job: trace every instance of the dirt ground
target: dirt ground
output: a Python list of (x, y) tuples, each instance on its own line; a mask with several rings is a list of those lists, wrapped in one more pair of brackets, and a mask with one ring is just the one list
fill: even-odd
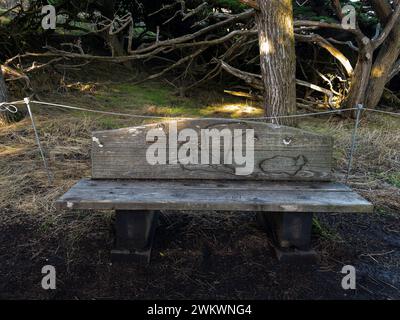
[[(361, 126), (350, 185), (377, 206), (373, 214), (317, 214), (313, 226), (313, 247), (319, 254), (319, 263), (313, 266), (282, 265), (275, 258), (267, 235), (258, 227), (254, 213), (207, 212), (162, 212), (160, 225), (157, 231), (151, 264), (147, 266), (110, 264), (110, 251), (113, 240), (113, 212), (87, 211), (56, 211), (53, 202), (80, 178), (90, 176), (90, 130), (101, 128), (106, 129), (137, 124), (141, 122), (45, 108), (34, 108), (41, 138), (49, 159), (55, 182), (49, 185), (35, 143), (29, 119), (0, 129), (0, 298), (5, 299), (400, 299), (400, 121), (381, 115), (367, 115)], [(146, 114), (170, 114), (179, 109), (178, 115), (193, 115), (199, 107), (191, 101), (167, 95), (161, 85), (161, 91), (145, 86), (132, 90), (129, 84), (115, 86), (86, 85), (75, 83), (56, 94), (44, 91), (40, 94), (43, 100)], [(316, 132), (330, 134), (335, 137), (335, 175), (338, 181), (343, 181), (353, 122), (336, 117), (303, 120), (299, 127)], [(49, 264), (55, 266), (57, 273), (57, 290), (44, 291), (41, 287), (42, 267)], [(343, 265), (353, 265), (357, 271), (357, 290), (344, 291), (341, 286)], [(218, 109), (218, 105), (227, 105), (225, 98), (218, 98), (218, 104), (205, 103), (204, 110), (218, 116), (227, 113)], [(187, 104), (192, 104), (189, 109), (182, 108)]]
[[(399, 230), (399, 222), (397, 218), (346, 216), (346, 218), (324, 216), (323, 220), (339, 231), (345, 243), (339, 243), (314, 236), (313, 245), (322, 256), (319, 264), (312, 267), (281, 266), (274, 258), (266, 236), (257, 227), (252, 214), (203, 214), (167, 213), (158, 231), (151, 264), (147, 267), (137, 267), (130, 265), (111, 265), (109, 255), (112, 239), (109, 233), (110, 221), (99, 215), (91, 216), (90, 221), (84, 221), (86, 227), (71, 249), (66, 233), (61, 232), (56, 237), (46, 237), (34, 221), (21, 216), (21, 222), (2, 227), (1, 238), (1, 279), (0, 296), (5, 299), (211, 299), (400, 299), (398, 287), (400, 283), (399, 262), (399, 236), (393, 230)], [(351, 264), (357, 268), (357, 290), (349, 292), (343, 290), (340, 284), (343, 275), (339, 272), (344, 264)], [(47, 264), (55, 265), (57, 272), (57, 290), (44, 292), (40, 285), (42, 267)]]

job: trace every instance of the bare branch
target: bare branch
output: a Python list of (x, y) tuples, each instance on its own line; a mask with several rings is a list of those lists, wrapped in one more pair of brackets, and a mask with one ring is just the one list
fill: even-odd
[(359, 48), (358, 47), (354, 45), (352, 41), (340, 41), (336, 39), (332, 38), (327, 39), (331, 42), (338, 44), (345, 45), (346, 45), (353, 50), (357, 52), (359, 51)]
[(179, 2), (175, 2), (173, 3), (168, 5), (164, 5), (158, 10), (149, 14), (148, 13), (148, 17), (150, 17), (159, 13), (163, 11), (168, 10), (172, 8), (173, 8), (179, 4)]
[(264, 84), (263, 84), (261, 75), (250, 73), (237, 69), (231, 66), (225, 62), (224, 61), (220, 61), (222, 69), (229, 73), (230, 74), (244, 81), (249, 85), (254, 88), (259, 90), (264, 91)]
[[(254, 88), (258, 90), (264, 91), (264, 87), (261, 75), (246, 72), (233, 67), (223, 61), (220, 61), (222, 69), (234, 76), (245, 81), (249, 85)], [(326, 89), (314, 84), (309, 83), (305, 81), (297, 79), (296, 82), (298, 85), (308, 87), (316, 91), (323, 93), (328, 96), (330, 105), (333, 106), (333, 97), (336, 95), (330, 90)]]
[(311, 42), (315, 42), (316, 43), (320, 46), (325, 49), (335, 57), (344, 67), (349, 76), (352, 76), (354, 70), (348, 58), (340, 51), (330, 43), (326, 39), (321, 36), (317, 34), (308, 35), (304, 35), (296, 34), (296, 39), (303, 41)]
[(317, 21), (303, 20), (297, 20), (294, 22), (294, 26), (301, 29), (309, 27), (315, 28), (339, 30), (345, 32), (355, 35), (358, 41), (362, 41), (366, 36), (363, 33), (359, 28), (353, 29), (345, 29), (341, 24), (337, 23), (330, 23)]
[(387, 23), (384, 29), (379, 37), (373, 41), (373, 45), (374, 49), (378, 48), (386, 39), (387, 38), (394, 27), (396, 23), (400, 22), (400, 4), (398, 4), (395, 9), (391, 17)]
[(237, 22), (248, 19), (254, 15), (254, 10), (249, 10), (242, 13), (235, 15), (230, 18), (204, 28), (192, 34), (185, 35), (174, 39), (170, 40), (161, 41), (142, 49), (136, 51), (139, 55), (140, 53), (147, 52), (153, 50), (162, 46), (172, 46), (176, 44), (181, 43), (187, 42), (195, 39), (214, 30), (218, 29)]
[(182, 21), (184, 21), (193, 16), (194, 16), (200, 12), (205, 8), (209, 5), (208, 4), (207, 2), (204, 2), (197, 7), (189, 12), (190, 13), (185, 14), (183, 18), (182, 17)]
[(144, 82), (149, 80), (153, 80), (160, 77), (166, 73), (179, 66), (194, 59), (194, 58), (198, 56), (208, 48), (200, 48), (200, 49), (193, 53), (181, 59), (172, 65), (164, 69), (160, 72), (156, 74), (150, 76), (143, 80), (136, 82), (136, 84)]

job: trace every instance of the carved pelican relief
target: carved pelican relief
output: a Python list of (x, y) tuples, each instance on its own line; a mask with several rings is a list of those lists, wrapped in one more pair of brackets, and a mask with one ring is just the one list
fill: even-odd
[[(302, 171), (305, 166), (308, 162), (307, 158), (303, 154), (296, 157), (293, 157), (277, 155), (273, 157), (265, 159), (261, 162), (259, 166), (262, 172), (268, 174), (285, 174), (291, 177), (295, 176), (301, 171)], [(273, 167), (276, 167), (276, 163), (279, 163), (281, 168), (285, 168), (285, 171), (274, 171)]]

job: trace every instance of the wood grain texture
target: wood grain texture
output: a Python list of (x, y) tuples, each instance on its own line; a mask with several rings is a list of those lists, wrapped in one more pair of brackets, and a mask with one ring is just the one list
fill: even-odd
[[(200, 134), (201, 129), (214, 129), (221, 130), (226, 129), (237, 130), (241, 129), (244, 135), (246, 129), (254, 129), (254, 158), (254, 173), (245, 176), (237, 175), (236, 169), (241, 165), (231, 164), (210, 164), (194, 164), (184, 165), (180, 163), (174, 164), (170, 162), (165, 165), (150, 165), (146, 159), (146, 151), (152, 143), (146, 141), (146, 134), (153, 129), (163, 130), (168, 135), (170, 123), (167, 122), (136, 127), (113, 130), (94, 132), (92, 147), (92, 179), (182, 179), (275, 180), (318, 181), (329, 181), (331, 177), (331, 166), (333, 141), (331, 137), (317, 135), (293, 128), (264, 123), (243, 121), (183, 120), (177, 122), (178, 133), (183, 129), (190, 128)], [(222, 155), (225, 145), (221, 143), (220, 151)], [(177, 149), (181, 148), (184, 142), (178, 142)], [(230, 148), (234, 147), (235, 142), (231, 142)], [(200, 153), (200, 137), (198, 147)], [(170, 150), (167, 145), (167, 155)]]
[(125, 210), (214, 210), (276, 212), (300, 212), (311, 213), (315, 212), (336, 213), (368, 213), (373, 211), (373, 205), (344, 185), (336, 183), (269, 182), (261, 181), (246, 182), (242, 181), (215, 181), (211, 180), (198, 182), (194, 180), (165, 181), (128, 180), (94, 180), (82, 179), (55, 203), (59, 209), (102, 209)]

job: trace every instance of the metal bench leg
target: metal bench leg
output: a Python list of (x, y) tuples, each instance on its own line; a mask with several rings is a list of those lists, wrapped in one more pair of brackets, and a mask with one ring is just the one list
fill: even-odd
[(315, 251), (311, 249), (311, 234), (313, 213), (258, 213), (258, 221), (266, 230), (273, 240), (274, 249), (279, 260), (283, 262), (296, 262), (300, 260), (307, 262), (315, 263), (317, 259), (317, 256)]
[(115, 233), (115, 246), (111, 253), (112, 262), (142, 262), (149, 263), (153, 241), (158, 219), (158, 212), (152, 211), (140, 211), (116, 210)]

